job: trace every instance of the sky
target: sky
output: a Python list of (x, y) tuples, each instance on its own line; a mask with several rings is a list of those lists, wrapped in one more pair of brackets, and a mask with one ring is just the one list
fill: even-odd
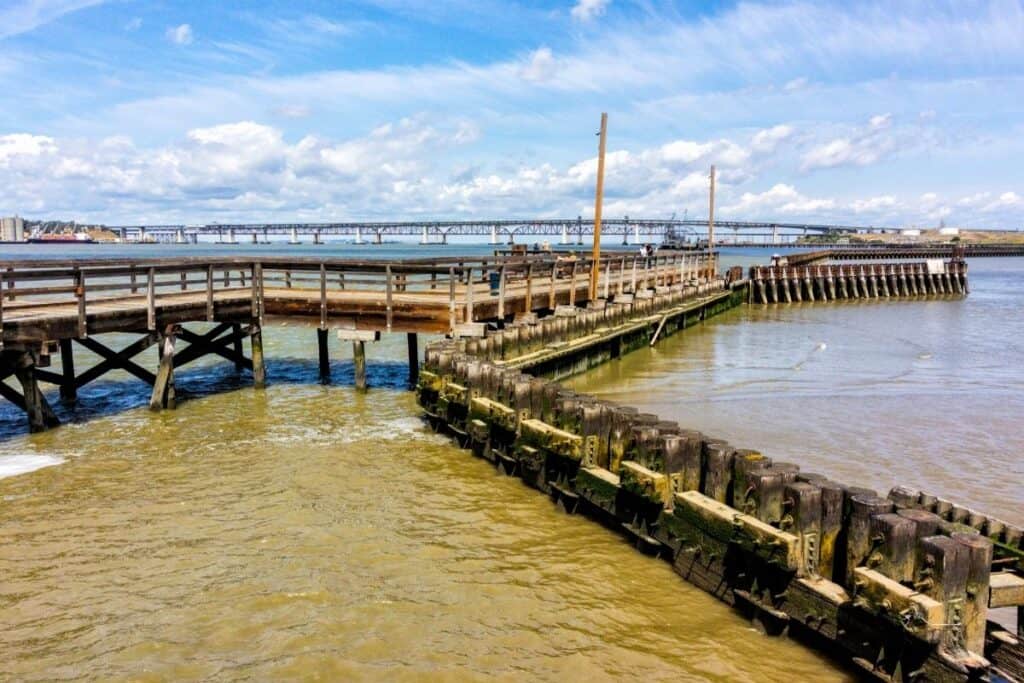
[(742, 2), (631, 0), (432, 0), (399, 0), (206, 2), (123, 0), (0, 0), (0, 214), (112, 224), (510, 218), (592, 216), (600, 113), (609, 113), (605, 217), (707, 217), (709, 167), (718, 167), (716, 217), (725, 220), (807, 221), (895, 227), (948, 225), (1024, 229), (1024, 1)]

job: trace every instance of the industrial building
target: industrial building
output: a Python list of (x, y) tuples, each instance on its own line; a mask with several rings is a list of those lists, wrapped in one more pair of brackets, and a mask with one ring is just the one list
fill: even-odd
[(0, 241), (7, 242), (17, 242), (24, 241), (24, 220), (18, 216), (6, 217), (0, 219)]

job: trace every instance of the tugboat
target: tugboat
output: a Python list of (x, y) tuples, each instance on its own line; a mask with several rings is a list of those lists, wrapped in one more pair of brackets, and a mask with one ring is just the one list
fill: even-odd
[(707, 240), (703, 238), (690, 240), (691, 235), (687, 235), (679, 232), (673, 227), (669, 227), (664, 236), (663, 242), (658, 247), (659, 250), (679, 251), (703, 251), (707, 249)]

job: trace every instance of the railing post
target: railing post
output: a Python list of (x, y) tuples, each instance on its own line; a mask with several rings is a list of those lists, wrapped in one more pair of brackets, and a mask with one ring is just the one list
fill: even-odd
[(556, 306), (556, 283), (558, 267), (557, 264), (557, 260), (551, 261), (551, 273), (549, 285), (549, 304), (548, 308), (553, 310)]
[(386, 328), (389, 333), (392, 327), (393, 307), (393, 293), (392, 272), (391, 265), (387, 263), (386, 268)]
[(609, 297), (611, 276), (611, 259), (606, 258), (604, 261), (605, 265), (604, 272), (604, 278), (603, 297), (606, 301)]
[[(474, 322), (474, 313), (473, 309), (474, 305), (474, 290), (472, 272), (472, 267), (466, 269), (466, 284), (467, 290), (466, 303), (467, 307), (466, 314), (466, 322)], [(460, 273), (460, 282), (462, 277), (461, 272)]]
[(258, 320), (260, 325), (264, 324), (265, 304), (265, 297), (263, 271), (262, 263), (256, 263), (255, 270), (255, 275), (258, 280)]
[(532, 272), (533, 266), (532, 262), (527, 264), (526, 273), (526, 282), (525, 305), (525, 313), (530, 313), (532, 310)]
[(181, 291), (187, 291), (187, 279), (188, 275), (187, 266), (180, 273)]
[(569, 305), (571, 306), (575, 305), (576, 287), (577, 261), (573, 261), (571, 265), (569, 300)]
[(213, 274), (214, 268), (212, 263), (207, 265), (206, 280), (207, 318), (208, 321), (214, 321), (214, 295)]
[(152, 267), (148, 269), (147, 278), (147, 326), (149, 331), (156, 331), (157, 328), (156, 323), (155, 290), (155, 269)]
[(619, 274), (617, 290), (618, 296), (623, 294), (625, 274), (625, 267), (626, 257), (621, 257), (619, 265)]
[(631, 289), (631, 293), (635, 295), (636, 294), (637, 280), (637, 263), (638, 257), (634, 255), (633, 259), (632, 270)]
[[(7, 280), (7, 296), (8, 300), (13, 301), (15, 300), (15, 282), (13, 276)], [(8, 274), (13, 274), (14, 269), (8, 266), (7, 271)]]
[(251, 279), (250, 285), (251, 287), (251, 316), (253, 320), (258, 320), (259, 318), (258, 286), (256, 274), (257, 265), (253, 262), (250, 273)]
[(76, 267), (75, 270), (75, 295), (77, 299), (77, 337), (82, 338), (87, 337), (86, 302), (85, 279), (85, 273)]
[(498, 293), (499, 297), (498, 306), (498, 318), (503, 320), (505, 316), (505, 275), (506, 271), (504, 263), (498, 268), (499, 282), (499, 289)]
[(134, 265), (130, 267), (130, 290), (132, 295), (137, 294), (138, 289), (137, 284), (137, 280), (136, 271)]
[[(449, 331), (453, 333), (456, 323), (456, 291), (454, 267), (450, 265), (449, 270)], [(432, 288), (436, 287), (436, 284), (432, 284)], [(436, 277), (434, 277), (435, 283), (436, 281)]]

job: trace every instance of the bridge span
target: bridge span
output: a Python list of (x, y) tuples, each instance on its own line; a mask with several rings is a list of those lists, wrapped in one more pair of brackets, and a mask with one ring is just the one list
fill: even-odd
[[(386, 237), (419, 236), (421, 243), (447, 243), (449, 236), (485, 236), (494, 244), (501, 242), (513, 243), (519, 237), (549, 236), (559, 238), (562, 244), (579, 243), (593, 234), (593, 223), (588, 219), (578, 217), (569, 219), (480, 219), (457, 221), (422, 220), (412, 221), (308, 223), (254, 223), (186, 225), (128, 225), (110, 227), (125, 240), (141, 240), (150, 239), (183, 243), (198, 241), (200, 237), (215, 237), (218, 243), (268, 242), (272, 236), (287, 236), (292, 243), (299, 243), (301, 237), (312, 237), (312, 243), (320, 243), (325, 236), (342, 236), (351, 238), (357, 243), (382, 243)], [(623, 244), (677, 238), (704, 238), (707, 234), (708, 220), (652, 219), (632, 219), (628, 217), (602, 220), (602, 233), (607, 238), (621, 238)], [(783, 235), (876, 233), (895, 232), (897, 228), (885, 227), (763, 221), (727, 221), (715, 221), (714, 227), (733, 237), (771, 237), (775, 242)]]

